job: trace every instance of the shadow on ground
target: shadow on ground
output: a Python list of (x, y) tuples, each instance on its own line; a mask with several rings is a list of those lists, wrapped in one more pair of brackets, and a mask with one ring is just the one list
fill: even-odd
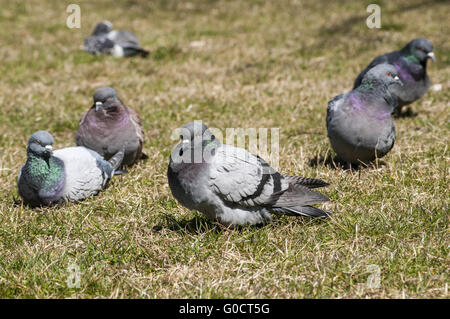
[[(339, 24), (335, 24), (330, 26), (326, 26), (321, 29), (321, 35), (329, 35), (338, 33), (345, 34), (349, 32), (355, 24), (361, 23), (361, 21), (365, 21), (368, 15), (365, 11), (362, 12), (365, 14), (360, 14), (352, 16), (349, 18), (340, 22)], [(430, 0), (416, 3), (410, 3), (405, 5), (401, 5), (394, 9), (386, 10), (386, 13), (394, 14), (397, 13), (403, 13), (407, 11), (414, 10), (433, 5), (447, 4), (447, 0)]]
[(174, 217), (167, 214), (164, 214), (166, 218), (166, 225), (157, 225), (153, 227), (153, 231), (159, 231), (165, 228), (177, 232), (184, 234), (188, 233), (195, 235), (211, 232), (219, 234), (228, 231), (235, 231), (239, 232), (250, 229), (256, 230), (268, 227), (278, 227), (285, 222), (284, 218), (293, 219), (304, 224), (304, 226), (311, 225), (317, 225), (315, 224), (326, 222), (327, 218), (311, 218), (299, 215), (297, 216), (272, 215), (273, 219), (271, 223), (247, 226), (231, 226), (227, 227), (217, 222), (211, 221), (202, 216), (196, 216), (192, 218), (183, 218), (178, 220)]
[(384, 161), (378, 160), (375, 162), (370, 164), (366, 164), (362, 163), (360, 164), (348, 163), (339, 159), (337, 156), (333, 156), (329, 154), (324, 155), (320, 155), (310, 159), (308, 164), (312, 167), (325, 166), (336, 170), (340, 169), (348, 171), (354, 170), (359, 171), (365, 169), (377, 169), (381, 166), (385, 166), (386, 164)]
[(219, 233), (229, 228), (227, 228), (215, 222), (212, 222), (201, 216), (196, 216), (190, 219), (184, 218), (178, 220), (174, 217), (165, 213), (166, 223), (163, 225), (158, 225), (153, 228), (153, 230), (158, 231), (164, 228), (177, 232), (182, 233), (199, 234), (211, 232)]

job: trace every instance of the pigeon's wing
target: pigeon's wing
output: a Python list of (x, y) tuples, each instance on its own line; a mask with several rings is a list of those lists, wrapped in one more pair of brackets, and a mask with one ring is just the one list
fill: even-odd
[(227, 145), (223, 145), (222, 147), (217, 149), (214, 157), (214, 161), (211, 163), (209, 179), (210, 187), (222, 200), (231, 204), (249, 207), (261, 206), (272, 207), (291, 207), (308, 205), (328, 201), (328, 197), (312, 190), (308, 187), (300, 183), (300, 180), (290, 183), (293, 177), (286, 178), (272, 168), (263, 160), (259, 157), (252, 154), (243, 149)]
[(92, 195), (94, 195), (104, 188), (109, 179), (111, 178), (113, 171), (112, 167), (97, 153), (84, 147), (69, 147), (54, 152), (54, 156), (60, 159), (64, 162), (66, 179), (66, 185), (63, 191), (63, 196), (70, 201), (76, 201), (84, 199)]
[(117, 44), (122, 45), (120, 46), (127, 44), (130, 46), (134, 46), (139, 47), (139, 42), (137, 37), (132, 33), (128, 31), (122, 30), (115, 30), (108, 33), (107, 38), (111, 40)]
[(236, 204), (249, 207), (270, 205), (275, 203), (272, 193), (286, 190), (289, 184), (283, 179), (282, 175), (273, 170), (265, 161), (243, 149), (227, 145), (222, 145), (222, 147), (218, 148), (214, 157), (214, 161), (211, 163), (209, 179), (210, 187), (222, 200), (231, 204)]
[(296, 184), (305, 186), (309, 188), (317, 188), (329, 186), (329, 183), (326, 182), (320, 179), (309, 178), (296, 176), (288, 175), (283, 175), (284, 178), (291, 184), (297, 185)]
[(115, 30), (108, 33), (107, 38), (114, 42), (118, 46), (122, 48), (124, 56), (131, 56), (136, 54), (140, 54), (145, 57), (150, 52), (140, 47), (138, 39), (133, 33), (123, 30)]
[(141, 146), (144, 141), (145, 140), (144, 133), (142, 126), (142, 122), (138, 114), (132, 109), (128, 107), (127, 106), (128, 113), (129, 111), (130, 119), (131, 121), (136, 130), (136, 134), (138, 137), (141, 144)]
[(131, 122), (134, 127), (136, 132), (136, 136), (137, 136), (139, 141), (139, 145), (136, 153), (137, 155), (137, 159), (142, 158), (144, 158), (148, 155), (143, 155), (142, 150), (143, 144), (145, 140), (144, 132), (142, 126), (142, 122), (138, 114), (132, 109), (128, 107), (127, 108), (127, 109), (129, 113)]
[(107, 38), (106, 35), (102, 35), (98, 36), (91, 36), (85, 39), (84, 44), (84, 50), (88, 52), (93, 54), (97, 54), (101, 53), (110, 54), (114, 46), (114, 42)]

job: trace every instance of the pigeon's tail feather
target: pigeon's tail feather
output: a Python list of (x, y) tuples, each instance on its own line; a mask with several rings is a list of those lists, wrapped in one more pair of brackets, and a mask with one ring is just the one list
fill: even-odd
[(309, 178), (296, 176), (288, 175), (283, 175), (284, 178), (291, 184), (298, 185), (302, 185), (307, 187), (311, 189), (312, 188), (316, 188), (329, 186), (330, 184), (320, 179)]
[(294, 206), (292, 207), (282, 207), (275, 210), (274, 212), (286, 215), (298, 215), (316, 218), (324, 218), (329, 217), (333, 213), (327, 210), (323, 210), (312, 206)]
[(290, 183), (287, 190), (272, 194), (274, 207), (293, 207), (310, 205), (324, 202), (329, 201), (329, 198), (323, 194), (319, 192), (315, 191), (308, 187), (300, 184)]
[(142, 152), (140, 156), (141, 161), (142, 160), (145, 160), (149, 158), (148, 155)]
[(144, 58), (148, 56), (149, 55), (149, 51), (142, 49), (141, 50), (140, 48), (139, 53), (141, 56), (142, 57)]
[(131, 46), (129, 47), (125, 47), (123, 48), (124, 52), (124, 56), (132, 56), (139, 55), (144, 58), (148, 56), (149, 52), (149, 51), (146, 50), (136, 46)]
[(123, 148), (122, 150), (118, 151), (115, 155), (111, 157), (108, 161), (112, 167), (114, 172), (115, 171), (120, 167), (120, 166), (124, 158), (125, 152)]

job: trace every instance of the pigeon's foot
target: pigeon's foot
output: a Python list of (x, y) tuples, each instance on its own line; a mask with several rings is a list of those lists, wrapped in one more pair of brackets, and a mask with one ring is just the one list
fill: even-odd
[(126, 174), (129, 172), (125, 169), (119, 169), (121, 170), (116, 170), (114, 173), (114, 175), (121, 175)]
[(403, 112), (402, 109), (403, 108), (396, 108), (393, 113), (393, 117), (396, 118), (410, 118), (414, 117), (418, 115), (418, 113), (413, 111), (411, 107), (408, 106)]
[(325, 156), (321, 155), (313, 158), (309, 160), (309, 165), (312, 167), (316, 167), (320, 165), (324, 165), (329, 167), (333, 169), (349, 169), (348, 165), (349, 165), (347, 162), (343, 161), (336, 156), (334, 157), (327, 153)]

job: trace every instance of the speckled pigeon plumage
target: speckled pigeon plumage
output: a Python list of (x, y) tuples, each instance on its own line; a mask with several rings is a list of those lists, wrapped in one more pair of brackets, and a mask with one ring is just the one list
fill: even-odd
[(360, 85), (363, 78), (367, 71), (375, 66), (384, 63), (392, 64), (396, 69), (400, 78), (404, 85), (393, 89), (398, 99), (398, 113), (402, 106), (409, 104), (421, 98), (430, 87), (430, 81), (427, 72), (427, 60), (431, 58), (434, 62), (435, 58), (433, 51), (433, 46), (429, 40), (422, 38), (418, 38), (409, 42), (405, 47), (400, 50), (376, 57), (358, 76), (354, 83), (354, 89)]
[(115, 56), (116, 57), (133, 56), (138, 54), (146, 58), (149, 52), (140, 47), (137, 37), (131, 32), (123, 30), (112, 30), (112, 24), (108, 21), (104, 21), (97, 24), (93, 32), (84, 42), (84, 50), (95, 55), (101, 53)]
[(339, 95), (333, 98), (328, 104), (326, 121), (329, 139), (332, 147), (340, 159), (348, 163), (367, 163), (385, 155), (391, 150), (394, 144), (396, 135), (395, 128), (391, 114), (397, 105), (397, 98), (393, 92), (398, 86), (403, 85), (394, 66), (387, 64), (380, 64), (369, 70), (365, 75), (360, 85), (348, 93)]
[(170, 188), (174, 197), (185, 207), (199, 211), (211, 219), (216, 220), (224, 225), (250, 225), (263, 224), (272, 220), (271, 213), (287, 215), (300, 215), (314, 217), (326, 217), (331, 213), (310, 205), (321, 203), (330, 199), (312, 188), (328, 186), (326, 182), (320, 180), (280, 174), (272, 168), (261, 158), (252, 154), (241, 148), (223, 144), (215, 138), (207, 127), (200, 122), (196, 121), (185, 125), (181, 131), (181, 141), (172, 152), (168, 169), (168, 179)]
[(113, 88), (101, 88), (96, 90), (93, 97), (94, 101), (93, 105), (83, 116), (81, 120), (75, 137), (76, 145), (80, 146), (84, 146), (97, 152), (106, 159), (110, 158), (124, 147), (125, 149), (125, 156), (123, 161), (123, 165), (130, 166), (143, 156), (142, 152), (142, 148), (144, 140), (144, 134), (139, 116), (133, 109), (124, 105)]
[(76, 202), (96, 194), (105, 187), (122, 161), (124, 154), (123, 150), (119, 152), (108, 161), (104, 160), (99, 154), (84, 147), (71, 147), (52, 151), (53, 137), (47, 131), (38, 131), (30, 137), (27, 148), (27, 161), (20, 171), (18, 179), (18, 190), (25, 203), (31, 206), (44, 206), (61, 203), (67, 201)]

